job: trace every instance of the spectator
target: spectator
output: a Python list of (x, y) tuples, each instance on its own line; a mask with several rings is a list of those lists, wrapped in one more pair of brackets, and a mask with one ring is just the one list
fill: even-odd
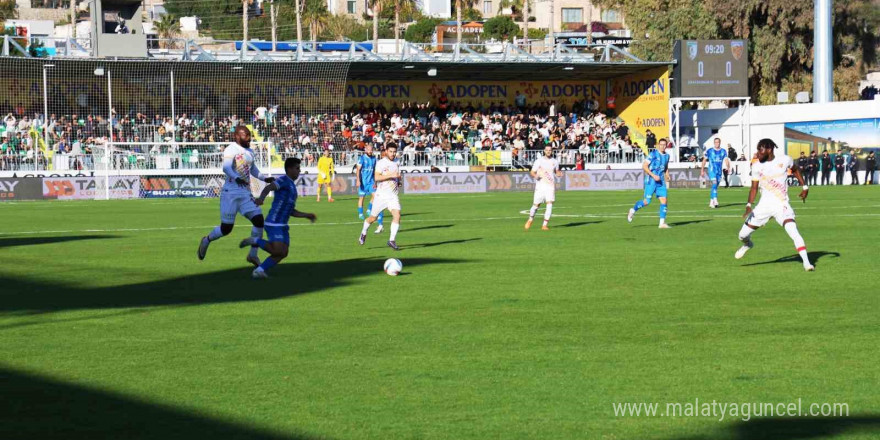
[(649, 128), (646, 132), (646, 146), (649, 152), (650, 151), (654, 149), (657, 141), (656, 136)]
[(866, 164), (865, 168), (866, 170), (865, 185), (874, 185), (874, 173), (876, 169), (876, 159), (874, 151), (871, 151), (866, 158)]
[(816, 185), (816, 181), (819, 168), (819, 159), (816, 151), (812, 151), (810, 157), (808, 161), (808, 167), (809, 185)]
[(855, 151), (850, 152), (848, 168), (851, 174), (851, 185), (858, 185), (859, 183), (858, 175), (859, 165), (859, 161)]
[(834, 165), (829, 153), (826, 151), (822, 153), (821, 162), (821, 168), (822, 172), (821, 185), (830, 185), (830, 175)]
[(838, 185), (843, 185), (843, 180), (845, 169), (845, 159), (842, 152), (838, 152), (835, 156), (834, 160), (836, 183)]

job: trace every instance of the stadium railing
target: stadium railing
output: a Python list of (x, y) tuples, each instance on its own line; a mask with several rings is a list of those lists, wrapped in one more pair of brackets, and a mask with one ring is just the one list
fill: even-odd
[[(121, 171), (141, 170), (146, 171), (211, 171), (221, 174), (223, 149), (226, 143), (210, 142), (114, 142), (109, 151), (110, 170)], [(544, 154), (542, 150), (493, 150), (472, 152), (463, 150), (435, 152), (401, 150), (398, 154), (400, 165), (419, 167), (486, 166), (498, 169), (521, 169), (530, 167), (533, 162)], [(0, 171), (94, 171), (96, 162), (104, 160), (103, 144), (90, 144), (81, 146), (80, 153), (53, 153), (45, 154), (39, 149), (22, 150), (12, 154), (0, 154)], [(554, 156), (563, 167), (576, 166), (577, 154), (581, 155), (586, 165), (621, 164), (640, 164), (646, 155), (639, 149), (629, 150), (587, 149), (579, 150), (559, 150)], [(278, 151), (273, 144), (266, 142), (253, 142), (257, 166), (261, 169), (281, 169), (286, 158), (293, 157), (301, 159), (304, 167), (314, 167), (323, 153), (316, 148)], [(353, 171), (362, 152), (356, 150), (330, 151), (337, 173), (348, 173)]]

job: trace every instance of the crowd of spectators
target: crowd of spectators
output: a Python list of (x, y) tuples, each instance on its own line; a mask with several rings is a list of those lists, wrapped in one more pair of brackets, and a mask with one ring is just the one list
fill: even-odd
[[(256, 139), (272, 142), (281, 156), (300, 156), (308, 166), (314, 164), (323, 148), (344, 152), (361, 151), (368, 142), (380, 147), (390, 143), (397, 144), (405, 165), (435, 165), (440, 158), (473, 159), (473, 153), (502, 150), (511, 151), (514, 160), (523, 159), (525, 150), (540, 150), (549, 145), (558, 150), (560, 159), (572, 164), (580, 162), (593, 163), (635, 162), (642, 159), (640, 147), (631, 137), (629, 128), (599, 110), (599, 103), (590, 99), (568, 106), (546, 101), (527, 105), (518, 98), (514, 104), (493, 103), (489, 105), (455, 104), (441, 98), (437, 103), (405, 103), (388, 107), (381, 105), (357, 105), (335, 114), (286, 114), (277, 106), (257, 106), (248, 114), (218, 115), (210, 105), (198, 113), (182, 113), (175, 117), (139, 113), (119, 115), (113, 109), (112, 126), (114, 142), (144, 143), (122, 147), (119, 154), (129, 156), (117, 160), (117, 165), (136, 166), (142, 161), (164, 154), (180, 156), (194, 151), (174, 146), (172, 142), (230, 142), (234, 128), (240, 124), (253, 125)], [(38, 112), (29, 112), (17, 105), (0, 123), (0, 169), (11, 169), (17, 166), (46, 166), (46, 152), (80, 158), (72, 161), (71, 167), (86, 168), (92, 164), (86, 159), (98, 145), (105, 144), (110, 135), (110, 119), (101, 114), (49, 114), (48, 118)], [(206, 159), (220, 153), (218, 146), (194, 150)], [(657, 137), (649, 135), (647, 142), (649, 149)]]

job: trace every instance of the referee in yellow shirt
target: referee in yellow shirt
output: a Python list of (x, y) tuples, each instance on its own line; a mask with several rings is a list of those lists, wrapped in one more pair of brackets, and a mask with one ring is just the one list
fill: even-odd
[(319, 175), (318, 176), (317, 202), (320, 202), (321, 192), (321, 187), (325, 185), (328, 198), (328, 202), (333, 202), (332, 193), (332, 182), (335, 175), (335, 168), (333, 159), (330, 155), (330, 149), (324, 148), (322, 157), (319, 158), (317, 166)]

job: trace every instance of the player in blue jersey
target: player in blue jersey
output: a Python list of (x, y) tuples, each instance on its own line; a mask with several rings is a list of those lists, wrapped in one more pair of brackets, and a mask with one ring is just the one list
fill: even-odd
[(650, 204), (653, 196), (656, 195), (661, 204), (659, 212), (660, 221), (659, 228), (665, 229), (671, 227), (666, 223), (667, 207), (667, 183), (669, 179), (668, 166), (670, 156), (666, 152), (668, 143), (665, 138), (659, 140), (657, 144), (656, 149), (650, 152), (643, 165), (643, 170), (645, 174), (644, 183), (644, 199), (638, 201), (629, 211), (627, 218), (628, 222), (632, 222), (635, 214), (638, 210)]
[[(372, 196), (366, 212), (371, 212), (375, 196), (376, 185), (375, 178), (375, 167), (378, 159), (373, 154), (373, 147), (371, 143), (367, 143), (365, 146), (364, 154), (360, 156), (355, 171), (357, 177), (358, 191), (358, 213), (359, 219), (364, 220), (364, 200), (367, 195)], [(374, 233), (381, 233), (383, 229), (383, 223), (384, 211), (378, 215), (377, 220), (378, 226)]]
[(280, 177), (264, 188), (260, 196), (253, 202), (258, 206), (262, 205), (265, 199), (271, 191), (275, 192), (271, 208), (265, 222), (265, 231), (268, 239), (249, 237), (241, 242), (240, 247), (258, 247), (271, 254), (252, 273), (253, 278), (268, 278), (266, 272), (288, 256), (289, 244), (289, 227), (288, 222), (290, 217), (307, 218), (313, 223), (316, 219), (315, 214), (300, 212), (295, 209), (298, 194), (295, 182), (301, 172), (300, 159), (294, 158), (288, 158), (285, 162), (285, 176)]
[(714, 147), (707, 150), (703, 159), (701, 166), (701, 178), (706, 177), (706, 165), (709, 164), (708, 175), (711, 185), (711, 191), (709, 208), (718, 208), (718, 188), (722, 179), (725, 170), (729, 170), (730, 166), (727, 150), (721, 147), (721, 139), (717, 136), (714, 140)]

